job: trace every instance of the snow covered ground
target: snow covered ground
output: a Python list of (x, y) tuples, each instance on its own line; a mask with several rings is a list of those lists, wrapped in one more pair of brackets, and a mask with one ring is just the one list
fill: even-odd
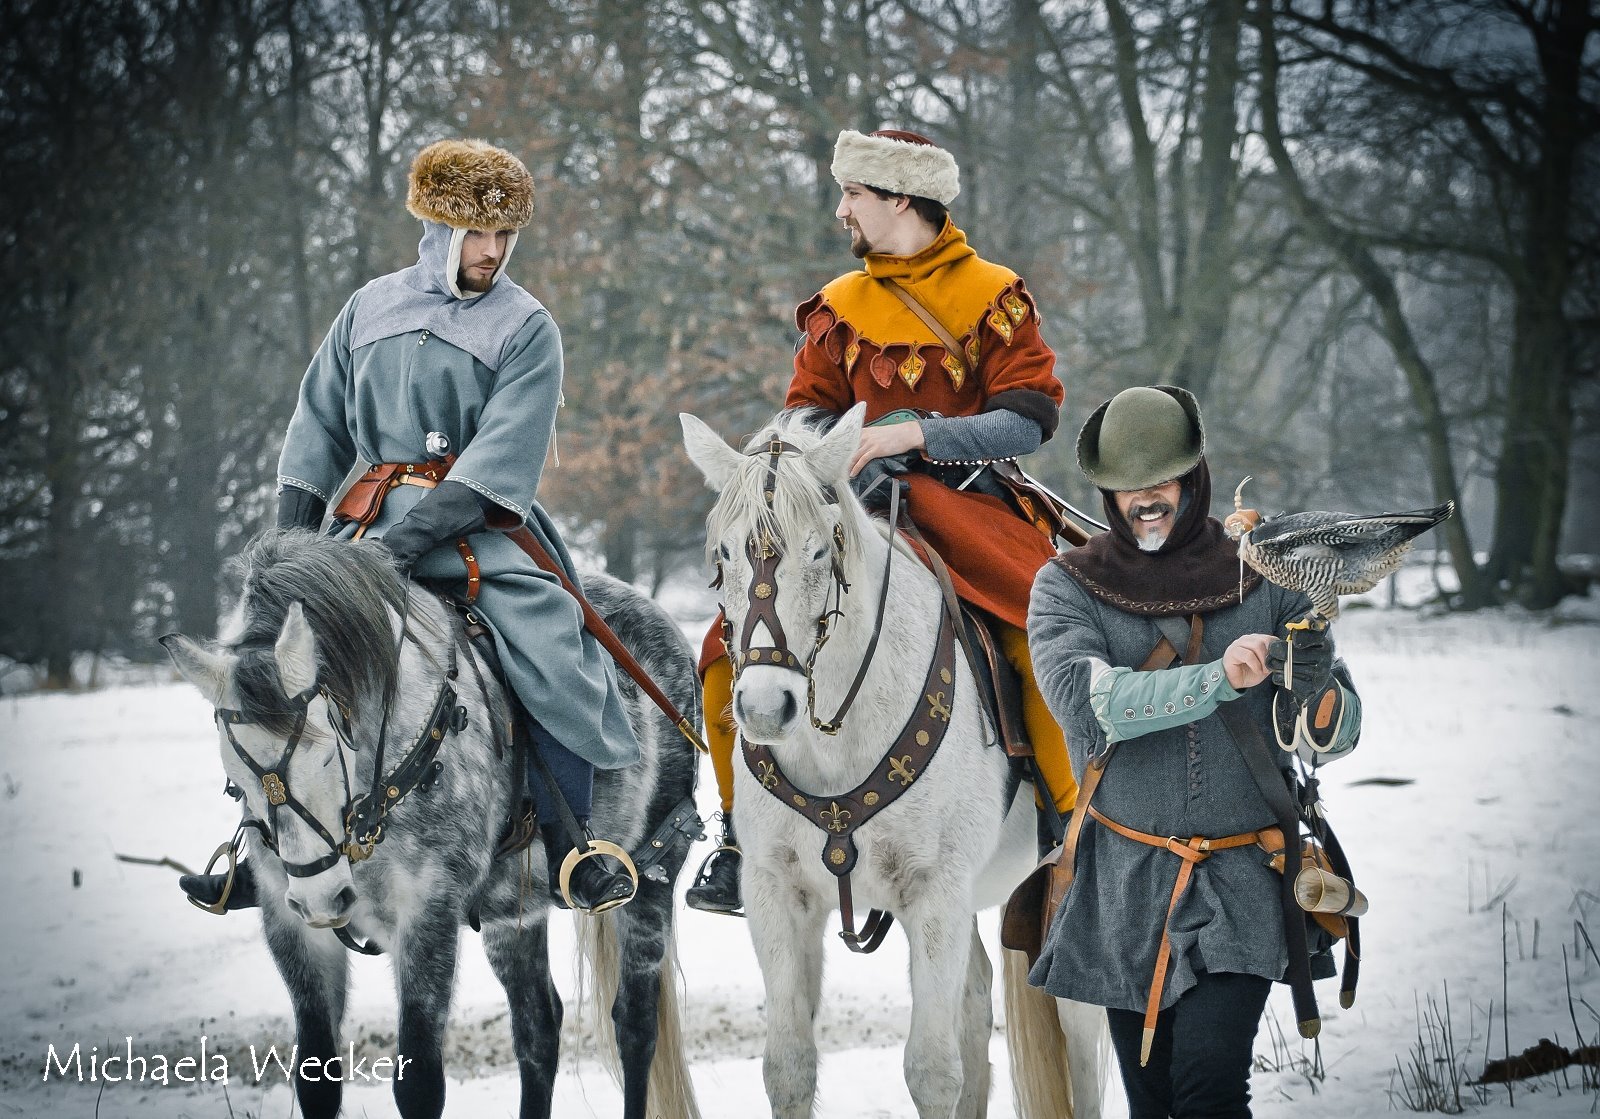
[[(1397, 1062), (1405, 1065), (1430, 999), (1449, 1003), (1457, 1058), (1470, 1074), (1504, 1052), (1505, 1007), (1513, 1053), (1547, 1036), (1572, 1046), (1575, 1019), (1590, 1044), (1600, 1033), (1600, 966), (1576, 926), (1600, 939), (1600, 692), (1600, 600), (1590, 599), (1547, 619), (1507, 612), (1425, 619), (1411, 613), (1358, 609), (1339, 622), (1338, 637), (1363, 692), (1366, 714), (1363, 748), (1324, 775), (1332, 814), (1371, 902), (1360, 993), (1354, 1009), (1339, 1010), (1334, 983), (1321, 984), (1323, 1080), (1306, 1076), (1311, 1045), (1259, 1037), (1256, 1114), (1301, 1119), (1374, 1115), (1400, 1108)], [(119, 863), (113, 855), (171, 856), (196, 866), (233, 827), (208, 707), (184, 684), (0, 699), (0, 1116), (289, 1116), (292, 1101), (279, 1073), (256, 1083), (246, 1054), (289, 1041), (288, 1003), (251, 915), (218, 920), (182, 904), (170, 870)], [(680, 910), (679, 942), (697, 1087), (707, 1119), (761, 1116), (762, 988), (743, 922)], [(903, 937), (870, 958), (828, 949), (819, 1115), (914, 1116), (899, 1070), (908, 1007)], [(517, 1094), (502, 996), (473, 934), (465, 933), (452, 1025), (447, 1115), (514, 1116)], [(87, 1084), (42, 1078), (48, 1047), (114, 1050), (196, 1056), (203, 1034), (210, 1053), (225, 1051), (236, 1077), (229, 1085)], [(1597, 1102), (1574, 1071), (1514, 1088), (1461, 1094), (1473, 1114), (1592, 1115)], [(617, 1115), (621, 1095), (588, 1054), (587, 1031), (570, 1016), (556, 1114), (573, 1117)], [(393, 994), (386, 960), (357, 958), (347, 1035), (373, 1054), (393, 1053)], [(388, 1089), (376, 1086), (347, 1091), (347, 1115), (393, 1116)], [(991, 1116), (1012, 1114), (1002, 1039), (997, 1032)], [(554, 918), (562, 990), (572, 992), (570, 920)], [(1271, 1012), (1294, 1038), (1286, 990), (1277, 990)], [(699, 795), (707, 816), (716, 800), (707, 768)], [(1122, 1114), (1119, 1087), (1108, 1091), (1111, 1114)], [(983, 930), (992, 947), (996, 922), (986, 915)]]

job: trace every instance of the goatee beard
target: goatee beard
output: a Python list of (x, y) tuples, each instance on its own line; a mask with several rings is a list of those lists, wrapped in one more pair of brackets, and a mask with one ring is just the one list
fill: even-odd
[(850, 230), (851, 234), (851, 249), (853, 256), (859, 259), (863, 259), (874, 251), (872, 247), (858, 228), (851, 226)]
[(1174, 508), (1162, 500), (1149, 505), (1137, 505), (1129, 509), (1127, 518), (1140, 551), (1153, 553), (1159, 550), (1171, 533), (1147, 535), (1140, 530), (1141, 523), (1139, 519), (1142, 515), (1153, 513), (1164, 515), (1174, 515)]
[(465, 270), (458, 272), (457, 287), (464, 292), (483, 293), (489, 291), (494, 278), (493, 274), (482, 280), (474, 279), (467, 274)]

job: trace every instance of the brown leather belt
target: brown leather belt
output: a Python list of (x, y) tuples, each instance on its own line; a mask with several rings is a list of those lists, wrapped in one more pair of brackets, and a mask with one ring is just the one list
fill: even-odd
[(1147, 1064), (1153, 1041), (1161, 996), (1164, 990), (1171, 957), (1170, 926), (1172, 915), (1192, 876), (1193, 868), (1219, 850), (1254, 845), (1260, 846), (1269, 853), (1282, 852), (1284, 843), (1282, 830), (1274, 826), (1222, 837), (1192, 836), (1186, 840), (1176, 836), (1161, 836), (1132, 829), (1111, 819), (1091, 805), (1087, 813), (1104, 826), (1123, 837), (1142, 844), (1163, 849), (1178, 857), (1181, 862), (1163, 922), (1162, 933), (1144, 1017), (1141, 1050), (1141, 1067)]
[[(399, 485), (411, 485), (433, 490), (447, 475), (457, 456), (450, 455), (419, 464), (401, 463), (375, 463), (349, 487), (334, 510), (334, 518), (357, 524), (351, 540), (360, 539), (379, 514), (384, 500)], [(481, 585), (481, 568), (469, 543), (464, 537), (456, 541), (455, 546), (467, 569), (466, 602), (470, 605), (476, 602)]]

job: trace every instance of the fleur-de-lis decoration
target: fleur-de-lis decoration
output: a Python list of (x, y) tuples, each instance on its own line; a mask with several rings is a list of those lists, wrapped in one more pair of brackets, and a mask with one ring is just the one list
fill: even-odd
[(823, 811), (820, 815), (822, 820), (826, 821), (827, 829), (836, 833), (844, 831), (846, 826), (845, 822), (853, 815), (847, 810), (841, 809), (836, 802), (831, 802), (829, 809)]
[(778, 778), (776, 774), (776, 767), (774, 761), (761, 761), (757, 763), (758, 778), (762, 786), (770, 791), (778, 784)]
[(916, 777), (916, 770), (911, 765), (912, 758), (909, 753), (898, 758), (890, 758), (890, 778), (901, 781), (903, 786), (908, 787)]
[(951, 717), (951, 711), (946, 701), (944, 690), (924, 696), (930, 703), (930, 717), (949, 721)]

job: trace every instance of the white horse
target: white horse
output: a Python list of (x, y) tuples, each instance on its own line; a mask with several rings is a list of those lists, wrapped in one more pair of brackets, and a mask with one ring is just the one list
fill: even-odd
[[(847, 468), (859, 441), (864, 406), (856, 406), (825, 434), (816, 413), (782, 413), (738, 452), (693, 415), (681, 415), (687, 453), (720, 495), (708, 519), (708, 548), (718, 569), (736, 679), (732, 713), (743, 738), (743, 765), (736, 765), (736, 824), (743, 851), (743, 896), (766, 993), (765, 1087), (776, 1119), (806, 1119), (814, 1109), (817, 1057), (813, 1023), (820, 996), (825, 925), (835, 909), (880, 910), (898, 920), (909, 940), (912, 1012), (903, 1065), (906, 1080), (921, 1119), (982, 1117), (988, 1108), (992, 970), (974, 919), (979, 910), (1000, 904), (1034, 865), (1033, 790), (1018, 783), (1003, 749), (991, 745), (966, 658), (952, 650), (940, 586), (902, 540), (890, 541), (884, 521), (869, 517), (848, 487)], [(1054, 1000), (1027, 986), (1008, 961), (1008, 1041), (1024, 1119), (1070, 1116), (1098, 1115), (1101, 1015), (1095, 1009), (1057, 1016)], [(846, 941), (859, 952), (883, 922), (875, 913), (858, 936), (845, 915)]]

